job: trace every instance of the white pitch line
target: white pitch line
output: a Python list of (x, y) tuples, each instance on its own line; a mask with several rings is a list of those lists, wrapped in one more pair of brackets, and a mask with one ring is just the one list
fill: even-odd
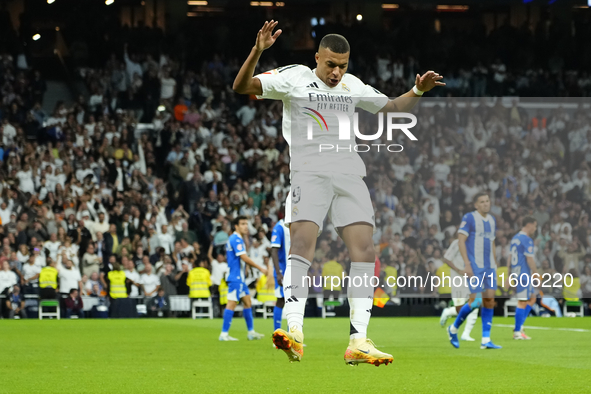
[[(523, 327), (528, 329), (549, 330), (571, 331), (576, 332), (591, 332), (591, 330), (586, 329), (570, 328), (561, 328), (549, 327), (529, 326), (523, 326)], [(493, 326), (499, 327), (512, 328), (514, 327), (514, 325), (500, 324), (494, 324)]]

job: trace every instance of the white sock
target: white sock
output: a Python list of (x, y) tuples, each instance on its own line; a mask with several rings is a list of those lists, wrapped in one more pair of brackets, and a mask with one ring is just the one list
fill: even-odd
[[(352, 262), (349, 274), (350, 280), (348, 291), (348, 298), (350, 306), (350, 339), (367, 338), (367, 329), (371, 315), (371, 311), (373, 306), (373, 296), (374, 290), (370, 283), (370, 279), (374, 274), (375, 266), (375, 262), (368, 263), (364, 262)], [(360, 279), (355, 280), (356, 277), (360, 277)]]
[(470, 336), (470, 334), (476, 322), (477, 321), (479, 308), (474, 308), (468, 315), (466, 319), (466, 323), (464, 331), (462, 336)]
[(454, 324), (453, 323), (450, 327), (450, 331), (452, 334), (456, 334), (458, 333), (458, 329), (456, 328)]
[(490, 342), (490, 337), (483, 337), (482, 340), (482, 344), (486, 344), (486, 343)]
[(447, 309), (447, 313), (446, 311), (448, 317), (454, 317), (458, 315), (458, 313), (455, 306), (452, 306), (445, 309)]
[(305, 309), (308, 293), (308, 281), (303, 279), (306, 277), (311, 264), (307, 259), (297, 255), (292, 254), (288, 256), (285, 273), (283, 279), (283, 287), (285, 299), (284, 311), (289, 328), (294, 328), (302, 332)]

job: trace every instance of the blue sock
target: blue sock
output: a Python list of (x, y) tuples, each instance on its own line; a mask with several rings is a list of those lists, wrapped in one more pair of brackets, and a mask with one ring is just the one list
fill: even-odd
[(222, 332), (227, 334), (229, 330), (231, 325), (234, 313), (234, 311), (233, 310), (225, 309), (223, 317), (223, 321)]
[(527, 303), (525, 310), (525, 315), (524, 322), (526, 317), (527, 318), (529, 315), (532, 309), (532, 307), (528, 304)]
[(514, 332), (520, 332), (525, 318), (526, 309), (522, 308), (516, 308), (515, 315), (515, 325)]
[(529, 315), (531, 311), (532, 307), (528, 304), (525, 309), (525, 312), (523, 317), (522, 326), (522, 328), (525, 323), (525, 321)]
[(458, 313), (457, 317), (454, 323), (454, 327), (458, 330), (459, 328), (464, 321), (468, 315), (472, 310), (471, 306), (467, 303), (462, 306), (462, 307)]
[(283, 308), (280, 308), (275, 306), (274, 309), (273, 313), (274, 325), (274, 330), (281, 328), (282, 318)]
[(247, 327), (248, 331), (253, 331), (254, 329), (253, 317), (252, 310), (251, 308), (244, 308), (243, 311), (243, 315), (246, 322)]
[(492, 326), (492, 322), (494, 310), (493, 308), (488, 308), (484, 307), (483, 306), (481, 315), (483, 332), (482, 335), (483, 338), (488, 338), (490, 337), (490, 333)]

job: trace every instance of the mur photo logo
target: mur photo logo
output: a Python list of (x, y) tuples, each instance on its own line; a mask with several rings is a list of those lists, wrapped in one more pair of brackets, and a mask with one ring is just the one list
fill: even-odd
[[(364, 134), (360, 132), (360, 128), (359, 113), (353, 114), (353, 127), (351, 127), (351, 122), (347, 113), (341, 111), (328, 109), (321, 112), (308, 107), (303, 108), (309, 112), (302, 112), (306, 115), (310, 117), (307, 124), (307, 140), (312, 142), (315, 138), (315, 128), (321, 133), (335, 132), (329, 128), (326, 117), (331, 116), (336, 118), (338, 126), (338, 140), (344, 142), (353, 140), (351, 130), (352, 129), (355, 138), (364, 141), (375, 141), (381, 139), (385, 129), (387, 141), (393, 141), (395, 131), (401, 131), (410, 141), (417, 141), (417, 139), (409, 129), (417, 125), (417, 119), (414, 114), (402, 112), (389, 112), (385, 114), (386, 124), (384, 127), (384, 113), (380, 113), (376, 114), (378, 122), (378, 130), (373, 134)], [(327, 152), (338, 152), (342, 151), (351, 152), (367, 152), (374, 151), (379, 152), (383, 150), (393, 153), (400, 152), (405, 148), (400, 144), (367, 143), (357, 144), (342, 144), (318, 143), (318, 153)], [(400, 123), (396, 123), (395, 120), (404, 119), (410, 120), (410, 122)]]

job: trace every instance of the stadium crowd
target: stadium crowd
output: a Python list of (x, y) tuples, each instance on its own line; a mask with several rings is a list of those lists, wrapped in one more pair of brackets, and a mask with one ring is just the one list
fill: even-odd
[[(45, 85), (38, 71), (19, 69), (14, 57), (3, 53), (0, 65), (1, 117), (0, 227), (1, 251), (0, 292), (11, 300), (15, 292), (39, 293), (39, 271), (52, 261), (59, 272), (59, 290), (66, 298), (74, 288), (84, 295), (104, 298), (107, 294), (105, 276), (118, 262), (128, 278), (126, 293), (131, 296), (188, 295), (187, 277), (193, 266), (209, 267), (213, 286), (221, 286), (224, 273), (223, 248), (231, 232), (230, 221), (238, 215), (248, 216), (251, 239), (247, 241), (250, 257), (262, 266), (269, 263), (270, 233), (274, 224), (283, 217), (283, 205), (289, 189), (289, 148), (281, 133), (282, 106), (280, 102), (260, 101), (238, 96), (229, 88), (240, 63), (214, 56), (198, 70), (188, 69), (175, 57), (128, 51), (127, 44), (120, 55), (113, 54), (101, 68), (82, 67), (78, 70), (89, 91), (70, 106), (60, 102), (51, 114), (41, 109)], [(516, 102), (505, 108), (500, 100), (482, 101), (472, 109), (463, 108), (461, 100), (449, 99), (418, 107), (417, 142), (400, 141), (405, 151), (362, 155), (367, 167), (367, 182), (375, 205), (376, 229), (374, 239), (382, 267), (382, 280), (389, 276), (415, 276), (442, 275), (442, 257), (465, 213), (472, 210), (471, 199), (478, 191), (489, 191), (497, 224), (497, 257), (499, 266), (507, 267), (510, 239), (520, 228), (520, 218), (533, 214), (540, 228), (535, 242), (537, 260), (543, 273), (571, 273), (577, 280), (574, 297), (591, 298), (591, 167), (591, 120), (587, 108), (528, 111)], [(419, 67), (409, 56), (406, 64), (380, 57), (370, 70), (352, 62), (366, 80), (391, 97), (408, 89), (408, 79)], [(342, 241), (329, 223), (319, 240), (311, 275), (319, 276), (328, 262), (348, 271), (348, 255)], [(505, 94), (505, 85), (494, 87), (502, 66), (498, 63), (448, 76), (448, 89), (442, 92), (482, 95), (492, 92), (478, 84), (478, 75), (488, 69), (495, 92)], [(392, 294), (429, 295), (429, 287), (405, 287), (392, 290)], [(16, 301), (3, 305), (5, 316), (21, 312)], [(259, 72), (282, 65), (264, 56)], [(589, 96), (588, 75), (582, 75), (581, 92)], [(253, 270), (246, 281), (253, 285), (262, 278)], [(562, 299), (562, 288), (552, 294)], [(448, 294), (442, 287), (433, 294)], [(264, 281), (272, 287), (272, 277)]]

